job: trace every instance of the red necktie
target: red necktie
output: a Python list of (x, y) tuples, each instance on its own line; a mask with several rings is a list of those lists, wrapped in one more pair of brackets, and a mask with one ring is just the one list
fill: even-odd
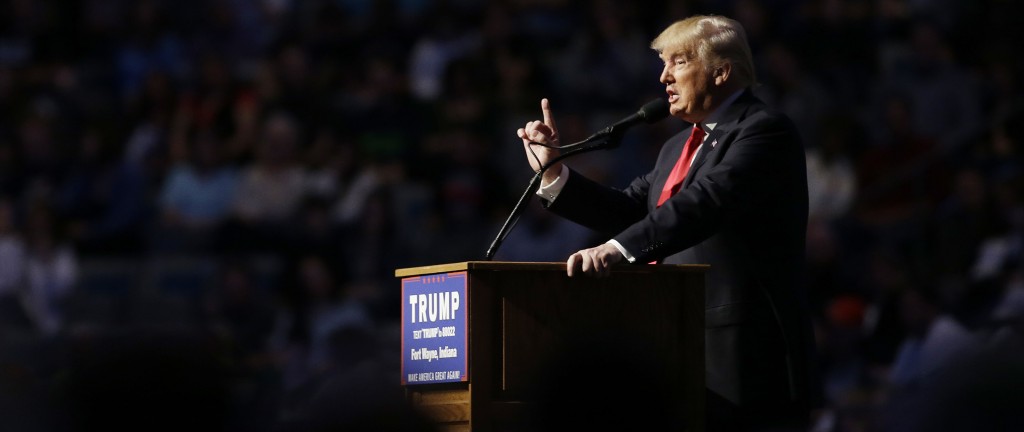
[(659, 207), (680, 189), (688, 171), (695, 152), (702, 142), (705, 135), (704, 130), (697, 125), (699, 124), (694, 124), (691, 134), (685, 144), (682, 152), (662, 190), (657, 205)]

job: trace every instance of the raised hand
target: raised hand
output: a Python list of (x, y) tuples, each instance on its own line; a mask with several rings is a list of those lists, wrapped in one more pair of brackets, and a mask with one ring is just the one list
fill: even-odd
[[(561, 153), (557, 150), (535, 144), (537, 143), (555, 146), (559, 145), (559, 137), (556, 125), (552, 115), (549, 100), (545, 98), (540, 101), (544, 121), (530, 121), (524, 127), (517, 130), (517, 135), (522, 139), (527, 158), (533, 170), (538, 171)], [(549, 168), (544, 174), (544, 184), (550, 183), (557, 178), (561, 170), (561, 164), (557, 163)]]

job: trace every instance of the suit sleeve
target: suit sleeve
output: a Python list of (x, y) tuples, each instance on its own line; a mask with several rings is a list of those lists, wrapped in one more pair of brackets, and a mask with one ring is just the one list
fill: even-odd
[(554, 201), (541, 200), (544, 206), (559, 215), (587, 227), (610, 236), (620, 232), (643, 218), (647, 212), (646, 204), (647, 192), (650, 187), (649, 178), (653, 178), (653, 172), (635, 179), (627, 188), (620, 190), (601, 185), (572, 170), (562, 191)]
[[(656, 166), (645, 175), (636, 178), (625, 188), (621, 190), (600, 185), (574, 171), (569, 174), (567, 181), (557, 199), (552, 201), (541, 199), (542, 204), (549, 210), (559, 215), (610, 237), (621, 232), (631, 225), (643, 219), (649, 211), (649, 194), (655, 179), (659, 178), (662, 170), (671, 169), (678, 155), (669, 156), (673, 151), (677, 152), (682, 150), (666, 144), (661, 149)], [(684, 142), (690, 131), (684, 131), (670, 138), (669, 142)], [(671, 159), (671, 163), (665, 166), (662, 161)]]
[(773, 197), (789, 189), (786, 185), (793, 182), (802, 161), (802, 146), (791, 123), (780, 117), (764, 117), (739, 131), (736, 139), (729, 143), (720, 162), (710, 170), (663, 204), (620, 232), (614, 239), (633, 254), (638, 262), (660, 259), (695, 245), (715, 234), (723, 224), (742, 223), (757, 223), (752, 214), (771, 205)]

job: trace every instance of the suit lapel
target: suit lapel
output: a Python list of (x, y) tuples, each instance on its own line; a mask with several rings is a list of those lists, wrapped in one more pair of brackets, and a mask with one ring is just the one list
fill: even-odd
[(749, 89), (748, 89), (730, 105), (722, 115), (716, 127), (708, 136), (689, 169), (689, 173), (684, 180), (683, 188), (688, 187), (699, 175), (699, 170), (712, 155), (712, 153), (725, 146), (726, 142), (719, 142), (719, 139), (733, 129), (745, 115), (751, 104), (757, 101)]
[(709, 154), (717, 149), (717, 142), (718, 138), (722, 133), (722, 127), (717, 127), (706, 139), (695, 158), (690, 167), (688, 174), (684, 180), (683, 188), (687, 187), (697, 175), (699, 169), (707, 159)]

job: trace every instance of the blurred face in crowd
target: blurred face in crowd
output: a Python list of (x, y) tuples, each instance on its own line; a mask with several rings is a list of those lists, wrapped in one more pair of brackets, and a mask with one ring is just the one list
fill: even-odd
[(204, 170), (216, 168), (220, 163), (221, 159), (220, 148), (220, 144), (214, 136), (210, 133), (205, 133), (196, 138), (195, 147), (195, 155), (197, 167)]
[(660, 77), (660, 82), (666, 85), (671, 114), (688, 122), (695, 123), (702, 121), (712, 109), (712, 94), (715, 78), (707, 72), (702, 62), (695, 56), (677, 51), (664, 51), (659, 55), (664, 63), (663, 71)]
[(292, 161), (293, 152), (297, 138), (297, 127), (292, 119), (286, 116), (278, 114), (269, 118), (264, 128), (263, 141), (261, 152), (261, 158), (263, 162), (271, 166), (279, 167), (289, 165)]
[(320, 259), (312, 256), (304, 258), (301, 263), (300, 278), (310, 296), (315, 299), (326, 299), (331, 296), (334, 287), (334, 283), (326, 267), (326, 264)]
[(913, 290), (910, 290), (903, 293), (901, 300), (900, 309), (901, 315), (909, 333), (916, 337), (923, 337), (928, 331), (937, 314), (937, 308), (926, 300), (921, 294)]
[(13, 229), (14, 224), (13, 221), (13, 209), (10, 202), (4, 199), (0, 199), (0, 235), (10, 233)]

